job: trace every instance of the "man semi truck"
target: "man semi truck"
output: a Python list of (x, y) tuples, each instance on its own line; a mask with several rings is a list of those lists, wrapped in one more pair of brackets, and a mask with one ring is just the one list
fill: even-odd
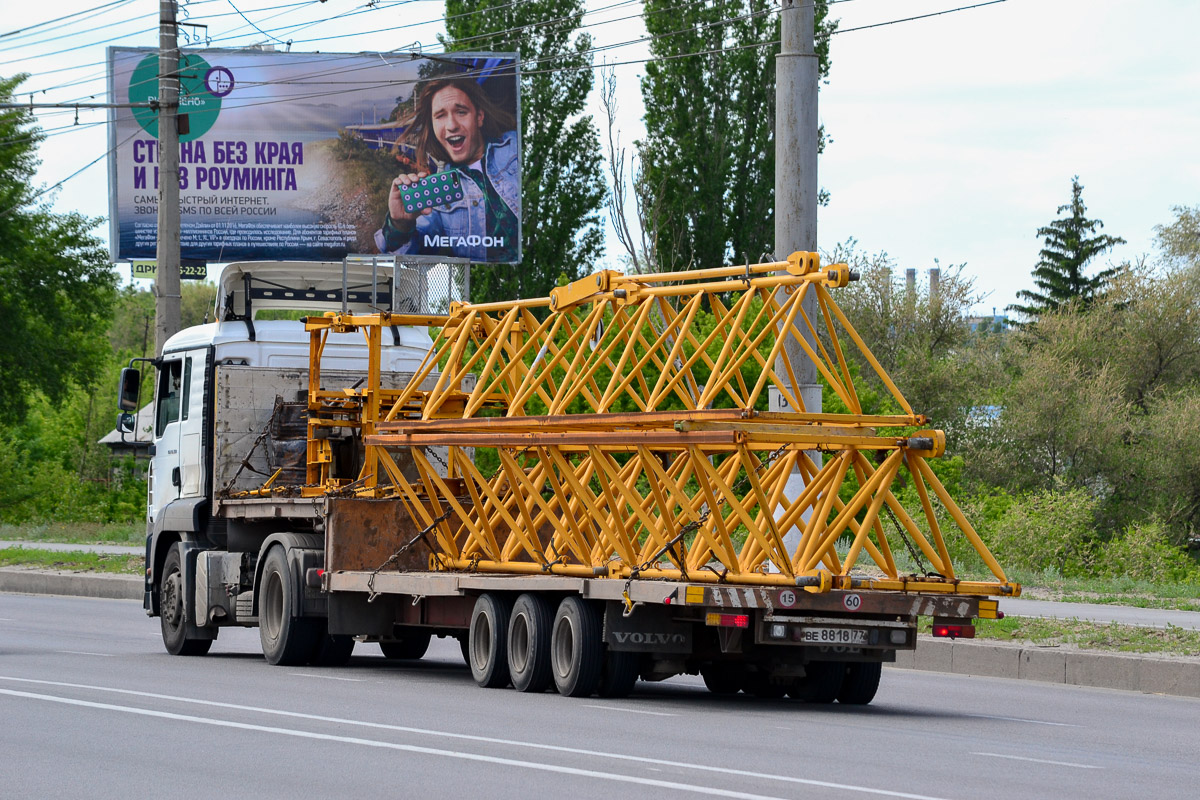
[[(258, 626), (265, 658), (273, 664), (343, 664), (360, 642), (375, 642), (387, 659), (421, 658), (432, 636), (456, 636), (478, 685), (578, 695), (627, 695), (637, 681), (699, 673), (711, 691), (862, 705), (875, 697), (883, 664), (916, 644), (918, 619), (932, 617), (934, 635), (971, 636), (975, 618), (998, 616), (996, 597), (1019, 594), (925, 462), (943, 454), (944, 436), (913, 411), (833, 300), (853, 276), (844, 265), (822, 266), (814, 253), (798, 253), (782, 262), (648, 276), (601, 272), (536, 299), (486, 304), (451, 303), (440, 313), (427, 313), (429, 298), (401, 297), (416, 313), (396, 314), (398, 266), (311, 263), (244, 263), (227, 266), (220, 280), (216, 321), (179, 332), (152, 363), (157, 373), (147, 516), (145, 609), (160, 619), (164, 646), (173, 654), (203, 655), (224, 626)], [(794, 385), (805, 357), (847, 412), (809, 411)], [(863, 413), (850, 362), (876, 374), (901, 411), (885, 415)], [(976, 549), (992, 577), (974, 581), (957, 578), (949, 553), (951, 536)], [(121, 408), (136, 411), (141, 375), (131, 368), (122, 375)], [(907, 506), (891, 491), (902, 480), (915, 489)], [(280, 308), (306, 312), (304, 319), (265, 319)], [(798, 342), (804, 358), (788, 355), (788, 338)]]

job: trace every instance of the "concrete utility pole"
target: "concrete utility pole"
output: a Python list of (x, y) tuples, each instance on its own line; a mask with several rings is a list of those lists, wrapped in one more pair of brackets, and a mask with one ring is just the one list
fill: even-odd
[[(817, 251), (817, 231), (818, 182), (817, 178), (819, 61), (815, 49), (815, 0), (782, 0), (781, 21), (781, 47), (776, 66), (777, 85), (776, 90), (775, 259), (783, 261), (794, 251)], [(804, 403), (806, 412), (822, 411), (821, 388), (817, 381), (817, 370), (793, 336), (783, 347), (794, 368), (798, 386), (792, 387)], [(788, 498), (797, 498), (805, 486), (802, 475), (796, 470), (789, 479), (785, 492)], [(803, 310), (815, 323), (818, 310), (815, 295), (810, 294), (804, 301)], [(785, 533), (784, 540), (790, 551), (798, 545), (801, 531), (794, 528)], [(777, 374), (786, 375), (781, 358), (776, 365)], [(810, 452), (810, 457), (820, 466), (820, 453)], [(811, 336), (797, 320), (798, 325), (812, 345)], [(774, 407), (770, 410), (800, 411), (796, 409)]]
[(155, 295), (156, 299), (155, 356), (161, 355), (164, 343), (181, 328), (179, 147), (178, 118), (180, 87), (176, 0), (160, 0), (160, 35), (158, 107), (158, 185), (157, 241)]

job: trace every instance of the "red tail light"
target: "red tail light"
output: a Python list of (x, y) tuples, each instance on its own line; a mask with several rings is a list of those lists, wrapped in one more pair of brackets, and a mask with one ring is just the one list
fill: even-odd
[(933, 624), (932, 635), (935, 637), (956, 639), (954, 638), (975, 638), (975, 626), (970, 624), (939, 624)]
[(750, 619), (749, 615), (741, 614), (730, 614), (710, 613), (706, 615), (706, 624), (710, 626), (748, 628), (750, 623)]

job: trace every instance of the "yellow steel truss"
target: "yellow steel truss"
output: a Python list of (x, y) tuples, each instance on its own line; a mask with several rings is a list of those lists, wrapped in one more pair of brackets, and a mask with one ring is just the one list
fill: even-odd
[[(640, 277), (604, 271), (554, 291), (549, 298), (486, 304), (455, 304), (445, 316), (331, 315), (306, 321), (312, 337), (308, 495), (332, 491), (398, 498), (435, 544), (432, 568), (798, 586), (814, 591), (861, 586), (886, 590), (1010, 595), (1019, 593), (926, 462), (945, 451), (941, 431), (918, 430), (927, 420), (912, 409), (831, 297), (851, 276), (845, 264), (822, 268), (815, 253), (796, 253), (786, 261)], [(379, 345), (383, 325), (424, 324), (436, 330), (432, 346), (409, 384), (390, 391), (380, 387)], [(328, 333), (359, 329), (366, 335), (372, 364), (363, 387), (320, 389), (320, 357)], [(797, 370), (782, 343), (792, 336), (848, 413), (810, 413), (794, 390)], [(349, 428), (363, 438), (365, 465), (353, 483), (332, 478), (326, 428)], [(958, 580), (936, 502), (990, 571), (994, 581)], [(849, 367), (851, 353), (885, 385), (901, 414), (865, 415)], [(892, 492), (901, 477), (915, 487), (921, 508), (911, 515)], [(901, 542), (923, 566), (922, 574), (901, 574), (892, 551)], [(495, 448), (499, 467), (484, 475), (469, 448)], [(772, 387), (795, 412), (764, 411)], [(787, 494), (788, 476), (802, 474), (803, 489)], [(802, 302), (814, 296), (817, 315), (810, 318)], [(892, 436), (877, 428), (907, 431)]]

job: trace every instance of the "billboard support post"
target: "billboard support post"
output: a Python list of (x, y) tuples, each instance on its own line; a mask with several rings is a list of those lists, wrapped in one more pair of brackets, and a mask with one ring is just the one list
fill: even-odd
[(155, 287), (156, 309), (155, 341), (156, 355), (161, 355), (164, 344), (181, 326), (181, 305), (180, 274), (181, 247), (180, 238), (181, 221), (179, 175), (179, 134), (177, 125), (179, 104), (179, 56), (177, 34), (177, 0), (160, 0), (158, 107), (158, 144), (157, 267)]
[[(817, 212), (818, 196), (817, 161), (819, 126), (817, 111), (819, 63), (815, 48), (815, 0), (783, 0), (781, 12), (781, 46), (776, 68), (775, 253), (776, 260), (784, 260), (795, 251), (817, 251)], [(803, 400), (806, 412), (820, 412), (822, 408), (821, 387), (817, 380), (815, 364), (805, 356), (800, 343), (789, 335), (783, 349), (795, 370), (797, 386), (792, 387), (795, 396)], [(798, 466), (787, 482), (786, 494), (790, 498), (798, 497), (805, 484)], [(812, 320), (817, 319), (815, 294), (809, 293), (803, 303), (803, 311)], [(798, 545), (800, 530), (785, 531), (784, 543), (791, 549)], [(782, 355), (774, 367), (779, 374), (787, 375)], [(810, 451), (809, 455), (819, 465), (820, 453)], [(796, 409), (771, 407), (772, 411), (800, 411)], [(810, 332), (804, 329), (805, 339), (812, 339)], [(778, 404), (780, 395), (776, 392), (772, 397)]]

